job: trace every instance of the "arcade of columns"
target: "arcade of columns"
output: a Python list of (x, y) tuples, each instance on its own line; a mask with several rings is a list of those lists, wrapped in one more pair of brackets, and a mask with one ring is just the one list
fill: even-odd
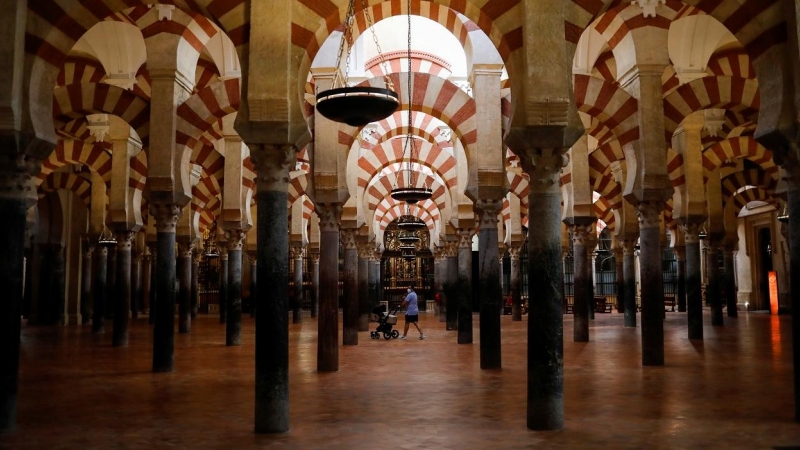
[[(419, 141), (420, 184), (432, 185), (434, 196), (411, 210), (429, 226), (438, 290), (454, 285), (480, 291), (480, 366), (485, 369), (501, 368), (499, 255), (510, 253), (513, 320), (521, 320), (520, 253), (527, 228), (528, 282), (537, 292), (528, 302), (528, 428), (546, 430), (563, 428), (563, 255), (571, 237), (575, 262), (575, 341), (589, 341), (592, 266), (598, 223), (613, 230), (624, 326), (641, 326), (642, 365), (664, 365), (662, 250), (671, 245), (678, 256), (688, 339), (703, 339), (700, 230), (710, 261), (722, 250), (728, 277), (722, 281), (716, 264), (708, 264), (707, 292), (713, 325), (724, 325), (722, 303), (736, 316), (732, 271), (736, 249), (754, 249), (739, 211), (753, 201), (800, 215), (800, 167), (797, 150), (798, 31), (794, 1), (687, 0), (583, 1), (544, 0), (411, 2), (413, 14), (430, 19), (450, 31), (464, 46), (470, 75), (467, 84), (450, 81), (448, 63), (417, 51), (409, 87), (401, 59), (390, 60), (389, 75), (403, 103), (397, 114), (361, 130), (329, 121), (315, 111), (312, 94), (331, 87), (339, 70), (334, 59), (347, 2), (211, 0), (157, 4), (100, 0), (87, 9), (81, 1), (32, 2), (9, 5), (2, 47), (13, 63), (0, 70), (4, 80), (0, 177), (0, 291), (8, 293), (0, 317), (0, 431), (15, 428), (23, 289), (39, 301), (26, 317), (31, 323), (90, 322), (96, 334), (110, 328), (115, 347), (128, 344), (129, 310), (135, 319), (139, 301), (149, 302), (153, 333), (153, 372), (174, 371), (175, 303), (178, 307), (178, 332), (189, 333), (196, 312), (200, 236), (218, 224), (224, 289), (221, 313), (228, 345), (241, 345), (243, 274), (247, 273), (256, 311), (256, 433), (288, 431), (288, 320), (302, 321), (298, 289), (290, 299), (289, 280), (302, 284), (304, 254), (312, 255), (312, 317), (318, 318), (318, 371), (337, 371), (339, 366), (339, 306), (343, 316), (342, 345), (357, 345), (379, 282), (383, 232), (406, 208), (388, 195), (400, 169), (402, 137), (410, 131)], [(471, 299), (465, 293), (446, 298), (446, 329), (456, 331), (459, 345), (473, 342)], [(800, 220), (785, 227), (791, 271), (781, 304), (788, 308), (800, 282)], [(368, 1), (375, 22), (406, 10), (402, 0)], [(375, 63), (355, 82), (380, 86), (384, 79)], [(478, 234), (480, 279), (472, 281), (472, 242)], [(344, 248), (344, 303), (338, 301), (340, 245)], [(413, 89), (414, 127), (406, 128), (407, 89)], [(96, 244), (106, 226), (118, 241), (114, 249)], [(635, 248), (637, 242), (641, 313), (637, 325)], [(355, 27), (366, 32), (365, 12), (358, 7)], [(794, 315), (794, 348), (800, 348), (800, 320)]]

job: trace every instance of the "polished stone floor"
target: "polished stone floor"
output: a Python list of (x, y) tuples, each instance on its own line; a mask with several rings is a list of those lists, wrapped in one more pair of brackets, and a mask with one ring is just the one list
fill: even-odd
[(360, 334), (359, 346), (340, 347), (340, 370), (336, 373), (316, 373), (316, 320), (306, 316), (304, 323), (291, 326), (291, 432), (278, 436), (253, 435), (254, 334), (253, 319), (245, 318), (244, 346), (226, 349), (224, 328), (215, 317), (200, 317), (189, 335), (176, 335), (176, 373), (150, 373), (152, 339), (146, 317), (133, 323), (129, 348), (111, 348), (110, 326), (104, 336), (91, 335), (89, 327), (46, 328), (24, 327), (22, 341), (19, 429), (15, 434), (0, 437), (0, 448), (26, 449), (287, 448), (383, 449), (592, 448), (766, 448), (800, 446), (800, 425), (792, 420), (790, 318), (751, 313), (727, 320), (724, 328), (707, 326), (703, 343), (686, 340), (685, 313), (666, 313), (666, 367), (641, 367), (639, 329), (623, 329), (621, 314), (599, 314), (592, 324), (590, 344), (573, 344), (571, 316), (565, 318), (565, 379), (566, 429), (555, 432), (534, 432), (526, 430), (526, 317), (519, 323), (502, 316), (503, 370), (483, 371), (479, 368), (478, 321), (475, 316), (475, 345), (457, 345), (455, 332), (449, 332), (431, 315), (422, 315), (421, 324), (428, 338), (420, 342), (415, 331), (409, 331), (410, 340), (370, 340), (366, 332)]

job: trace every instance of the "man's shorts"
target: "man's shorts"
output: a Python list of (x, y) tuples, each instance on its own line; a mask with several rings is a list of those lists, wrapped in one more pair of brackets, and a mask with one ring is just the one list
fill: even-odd
[(418, 315), (410, 315), (406, 314), (405, 317), (405, 321), (409, 323), (414, 323), (418, 322)]

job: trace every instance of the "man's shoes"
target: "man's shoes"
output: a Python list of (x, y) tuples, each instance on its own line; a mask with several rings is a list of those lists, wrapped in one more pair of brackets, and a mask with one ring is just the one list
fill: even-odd
[(401, 336), (400, 338), (401, 340), (405, 340), (408, 338), (405, 336)]
[(420, 334), (422, 335), (419, 336), (419, 340), (423, 340), (425, 339), (425, 335)]

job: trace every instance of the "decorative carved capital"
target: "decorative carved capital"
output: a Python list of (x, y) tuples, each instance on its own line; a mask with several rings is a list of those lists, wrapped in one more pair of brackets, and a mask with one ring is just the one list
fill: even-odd
[(242, 229), (232, 229), (227, 231), (227, 246), (228, 250), (237, 250), (241, 251), (243, 247), (245, 236), (246, 238), (246, 231)]
[(302, 246), (300, 245), (294, 245), (290, 246), (290, 256), (292, 260), (302, 259), (304, 255), (304, 250), (306, 249)]
[(294, 146), (290, 145), (250, 145), (251, 160), (255, 166), (257, 187), (257, 191), (272, 191), (285, 192), (288, 190), (289, 178), (289, 173), (295, 164), (296, 154)]
[(479, 227), (482, 229), (497, 229), (497, 225), (499, 220), (498, 216), (502, 210), (503, 201), (494, 199), (478, 199), (474, 205), (474, 209), (479, 218)]
[(353, 249), (357, 248), (355, 237), (356, 237), (356, 229), (341, 229), (340, 232), (340, 240), (341, 238), (343, 248), (348, 249)]
[(312, 263), (317, 264), (319, 263), (320, 259), (320, 254), (317, 250), (317, 252), (311, 252), (310, 255)]
[(319, 218), (320, 231), (339, 231), (341, 221), (343, 205), (340, 203), (317, 203), (315, 206), (315, 211)]
[(474, 234), (474, 230), (470, 228), (458, 228), (457, 231), (457, 238), (458, 236), (457, 247), (458, 249), (465, 248), (472, 248), (472, 238)]
[(28, 155), (21, 153), (14, 153), (2, 155), (4, 159), (0, 165), (0, 198), (19, 200), (30, 200), (35, 202), (37, 197), (37, 193), (32, 174), (36, 173), (40, 164), (40, 160)]
[(519, 261), (520, 259), (521, 251), (522, 247), (520, 246), (511, 246), (507, 249), (510, 256), (510, 260), (513, 261)]
[(622, 240), (621, 239), (620, 244), (623, 250), (623, 255), (627, 256), (631, 256), (634, 255), (635, 247), (637, 240), (635, 239), (631, 239), (629, 240)]
[(358, 254), (359, 258), (365, 259), (369, 260), (375, 252), (373, 243), (367, 242), (357, 244), (358, 248)]
[(117, 241), (116, 247), (117, 251), (126, 252), (131, 252), (132, 248), (133, 240), (136, 234), (136, 232), (129, 230), (124, 230), (115, 232), (115, 237)]
[(192, 253), (194, 246), (194, 244), (190, 242), (178, 242), (178, 258), (191, 259), (192, 257)]
[(177, 223), (182, 215), (182, 209), (179, 205), (171, 203), (151, 203), (149, 209), (150, 213), (155, 219), (157, 233), (175, 233)]
[(518, 153), (523, 170), (529, 175), (531, 192), (544, 192), (558, 187), (558, 182), (562, 168), (566, 166), (568, 161), (566, 154), (567, 149), (556, 148), (552, 149), (544, 148), (540, 148)]
[(91, 258), (95, 249), (95, 245), (84, 242), (85, 246), (83, 250), (83, 257), (86, 258)]
[(679, 224), (679, 227), (684, 234), (684, 242), (687, 244), (698, 244), (700, 240), (699, 235), (702, 225), (701, 223), (693, 222), (683, 223)]
[(578, 245), (582, 245), (593, 249), (597, 239), (596, 232), (596, 224), (593, 222), (587, 224), (585, 223), (569, 225), (569, 229), (572, 235), (573, 244)]
[(661, 213), (664, 208), (664, 201), (642, 201), (637, 206), (637, 214), (639, 219), (640, 229), (655, 228), (660, 228), (660, 221)]
[(218, 251), (220, 258), (221, 261), (227, 261), (228, 259), (228, 251), (227, 246), (220, 246), (219, 248), (218, 246)]

